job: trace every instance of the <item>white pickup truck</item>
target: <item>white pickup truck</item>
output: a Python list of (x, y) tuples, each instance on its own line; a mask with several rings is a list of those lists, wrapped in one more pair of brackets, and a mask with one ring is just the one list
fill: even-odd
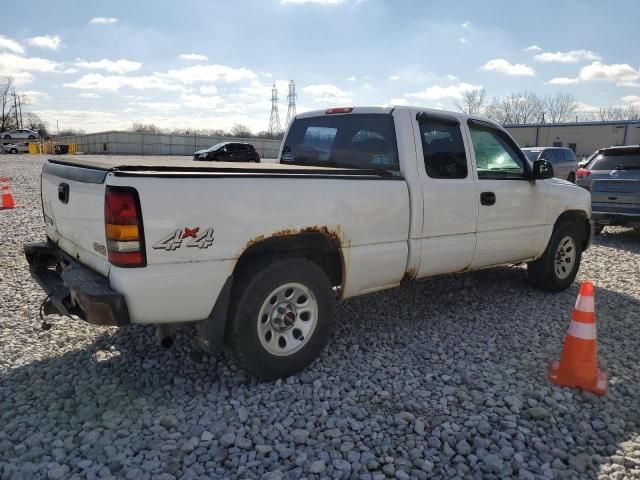
[(338, 108), (297, 115), (280, 146), (279, 164), (167, 163), (147, 157), (132, 165), (116, 157), (66, 157), (45, 162), (42, 173), (42, 202), (48, 242), (24, 245), (31, 271), (48, 296), (45, 309), (103, 325), (156, 324), (164, 328), (185, 322), (195, 323), (203, 345), (214, 352), (227, 345), (243, 368), (262, 378), (284, 377), (305, 367), (318, 356), (330, 336), (334, 298), (344, 299), (397, 286), (408, 280), (499, 265), (526, 262), (533, 285), (555, 293), (567, 288), (574, 280), (584, 250), (589, 247), (593, 233), (589, 192), (555, 177), (551, 165), (542, 159), (531, 163), (504, 129), (485, 120), (455, 113), (406, 107)]

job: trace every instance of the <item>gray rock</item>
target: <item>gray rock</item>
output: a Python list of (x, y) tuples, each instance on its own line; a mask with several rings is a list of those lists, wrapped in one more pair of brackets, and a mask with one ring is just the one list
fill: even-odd
[(548, 418), (549, 414), (548, 410), (546, 408), (542, 407), (534, 407), (528, 409), (526, 413), (530, 416), (529, 417), (535, 420), (543, 420), (547, 418)]
[(324, 460), (317, 460), (313, 462), (312, 462), (310, 466), (308, 471), (313, 474), (319, 474), (324, 472), (326, 468), (326, 465)]

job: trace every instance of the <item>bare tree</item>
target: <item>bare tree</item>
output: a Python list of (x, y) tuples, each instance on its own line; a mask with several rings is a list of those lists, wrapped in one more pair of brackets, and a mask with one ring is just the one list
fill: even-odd
[(37, 131), (41, 138), (48, 138), (49, 134), (47, 130), (47, 123), (41, 119), (38, 115), (32, 112), (26, 112), (23, 117), (23, 127), (32, 130)]
[(485, 109), (486, 97), (486, 92), (485, 88), (478, 88), (476, 89), (467, 90), (462, 93), (462, 98), (460, 102), (455, 102), (456, 107), (458, 108), (460, 112), (471, 115), (482, 115)]
[(599, 120), (604, 121), (636, 120), (640, 119), (640, 108), (635, 105), (630, 105), (627, 107), (617, 107), (613, 106), (600, 108), (597, 115)]
[(129, 130), (133, 132), (141, 133), (145, 133), (158, 134), (164, 133), (163, 129), (153, 124), (146, 124), (139, 122), (133, 122)]
[(576, 98), (569, 94), (561, 93), (555, 93), (557, 94), (547, 95), (542, 101), (542, 110), (545, 115), (545, 120), (552, 123), (560, 123), (570, 121), (576, 112), (578, 105)]
[(252, 136), (252, 133), (250, 129), (245, 125), (240, 123), (236, 123), (232, 126), (230, 134), (234, 137), (236, 137), (247, 138)]
[(13, 95), (14, 89), (14, 79), (11, 77), (4, 77), (0, 82), (0, 132), (10, 130), (17, 127), (15, 120), (16, 116), (14, 106), (14, 99)]
[(542, 112), (542, 101), (535, 93), (528, 91), (521, 93), (513, 93), (502, 98), (493, 98), (486, 110), (485, 115), (498, 122), (504, 124), (527, 124), (536, 122), (540, 120)]

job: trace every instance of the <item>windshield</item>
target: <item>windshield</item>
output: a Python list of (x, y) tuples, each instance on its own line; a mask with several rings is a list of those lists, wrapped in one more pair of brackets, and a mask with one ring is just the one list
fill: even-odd
[(533, 162), (538, 159), (539, 153), (540, 155), (541, 150), (529, 150), (523, 149), (523, 151), (530, 162)]
[(588, 166), (589, 170), (607, 170), (640, 169), (640, 150), (634, 153), (617, 151), (604, 151), (596, 156)]
[(280, 161), (284, 164), (376, 170), (399, 170), (393, 118), (388, 114), (348, 114), (346, 115), (328, 115), (299, 119), (294, 121), (284, 142)]
[(213, 151), (217, 150), (226, 144), (226, 143), (222, 142), (224, 143), (219, 143), (214, 145), (208, 149), (206, 150), (209, 151)]

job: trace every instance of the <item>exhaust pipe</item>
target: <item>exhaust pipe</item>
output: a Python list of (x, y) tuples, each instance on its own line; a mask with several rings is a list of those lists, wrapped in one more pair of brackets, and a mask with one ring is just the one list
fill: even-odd
[(167, 349), (171, 348), (174, 344), (174, 337), (171, 333), (169, 328), (165, 326), (156, 326), (155, 336), (156, 340), (163, 348)]

